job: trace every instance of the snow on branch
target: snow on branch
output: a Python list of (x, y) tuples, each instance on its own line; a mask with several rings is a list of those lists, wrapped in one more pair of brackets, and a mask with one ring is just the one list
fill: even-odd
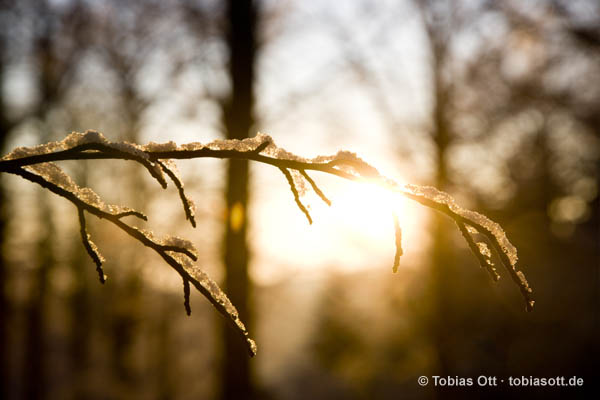
[[(105, 279), (102, 267), (103, 258), (87, 233), (84, 211), (109, 221), (141, 243), (157, 252), (183, 278), (185, 310), (190, 313), (190, 283), (200, 292), (230, 321), (246, 342), (250, 355), (256, 354), (256, 346), (227, 296), (209, 276), (194, 264), (197, 259), (197, 251), (189, 241), (174, 237), (157, 238), (150, 232), (139, 229), (122, 221), (122, 217), (132, 215), (147, 221), (146, 215), (126, 207), (105, 204), (93, 190), (80, 187), (53, 162), (62, 160), (111, 159), (131, 160), (140, 164), (156, 179), (163, 188), (167, 188), (166, 174), (178, 190), (186, 218), (195, 227), (194, 203), (187, 196), (173, 160), (203, 158), (246, 159), (278, 167), (287, 180), (297, 205), (312, 224), (312, 218), (300, 199), (306, 181), (317, 195), (327, 204), (332, 204), (306, 171), (315, 171), (330, 174), (352, 181), (373, 183), (442, 213), (453, 219), (482, 267), (486, 268), (495, 281), (500, 278), (492, 262), (492, 252), (485, 242), (476, 242), (474, 234), (485, 237), (524, 297), (529, 312), (533, 307), (532, 291), (524, 275), (517, 267), (517, 252), (500, 226), (481, 214), (461, 208), (449, 194), (428, 186), (402, 185), (380, 174), (378, 170), (351, 152), (341, 151), (332, 156), (320, 156), (310, 159), (300, 157), (276, 146), (270, 136), (259, 133), (253, 138), (241, 140), (216, 140), (206, 145), (198, 142), (179, 145), (173, 142), (163, 143), (150, 143), (144, 146), (123, 142), (111, 142), (97, 131), (89, 130), (84, 133), (72, 133), (63, 140), (32, 147), (19, 147), (0, 159), (0, 171), (17, 175), (36, 183), (73, 203), (78, 209), (82, 240), (85, 248), (97, 267), (101, 282)], [(392, 270), (397, 270), (402, 253), (400, 224), (396, 215), (394, 218), (396, 252)]]

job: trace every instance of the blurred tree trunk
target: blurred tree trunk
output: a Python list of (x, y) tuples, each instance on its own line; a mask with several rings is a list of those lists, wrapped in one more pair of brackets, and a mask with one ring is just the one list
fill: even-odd
[[(434, 213), (432, 222), (431, 285), (432, 305), (430, 325), (432, 339), (437, 352), (438, 363), (436, 373), (441, 376), (451, 375), (451, 335), (453, 322), (453, 295), (452, 291), (453, 269), (452, 257), (448, 253), (450, 248), (449, 237), (449, 224), (441, 213)], [(447, 38), (444, 30), (434, 22), (430, 21), (425, 24), (431, 48), (431, 72), (433, 103), (432, 108), (431, 135), (435, 150), (435, 169), (433, 179), (433, 185), (444, 191), (448, 190), (449, 177), (447, 167), (447, 153), (451, 138), (450, 126), (447, 117), (451, 87), (444, 79), (444, 68), (447, 51)]]
[[(7, 205), (7, 196), (5, 192), (4, 181), (4, 177), (0, 175), (0, 398), (8, 398), (10, 380), (8, 376), (9, 367), (8, 346), (7, 342), (8, 338), (9, 314), (9, 303), (6, 292), (6, 284), (8, 272), (5, 254), (5, 231), (8, 220)], [(0, 153), (4, 154), (6, 141), (10, 127), (5, 114), (5, 104), (2, 87), (3, 77), (3, 43), (0, 43)]]
[(46, 397), (48, 381), (46, 367), (47, 351), (45, 344), (45, 321), (46, 300), (48, 288), (48, 275), (55, 262), (55, 257), (53, 249), (53, 239), (55, 235), (54, 225), (51, 217), (52, 213), (47, 192), (39, 191), (39, 202), (40, 214), (38, 222), (41, 226), (41, 234), (38, 240), (38, 247), (37, 251), (38, 259), (37, 267), (32, 280), (33, 284), (30, 290), (30, 295), (26, 312), (26, 349), (23, 381), (25, 389), (25, 399), (41, 399)]
[[(126, 250), (121, 252), (122, 256), (121, 260), (128, 266), (121, 277), (118, 291), (113, 292), (112, 302), (115, 312), (111, 317), (111, 368), (115, 377), (119, 394), (125, 393), (126, 397), (136, 393), (142, 375), (139, 367), (132, 356), (139, 332), (142, 328), (142, 312), (143, 282), (139, 271), (143, 260), (137, 250)], [(138, 143), (140, 138), (139, 119), (142, 109), (139, 93), (135, 89), (131, 65), (124, 65), (116, 68), (119, 74), (123, 101), (123, 115), (125, 120), (123, 140), (133, 143)], [(147, 193), (144, 177), (144, 172), (138, 166), (131, 163), (120, 170), (123, 175), (123, 188), (129, 188), (127, 204), (137, 210), (145, 210), (148, 204)]]
[(178, 369), (173, 367), (177, 365), (176, 358), (172, 357), (173, 350), (170, 341), (173, 320), (170, 313), (171, 305), (169, 298), (165, 296), (162, 303), (161, 311), (157, 317), (157, 328), (156, 326), (158, 347), (156, 361), (157, 398), (160, 400), (168, 400), (174, 397), (175, 389), (173, 382), (173, 374), (169, 373)]
[[(25, 389), (25, 399), (41, 399), (45, 397), (48, 391), (48, 385), (46, 365), (47, 351), (45, 347), (45, 336), (44, 327), (46, 295), (48, 288), (48, 277), (51, 269), (55, 263), (55, 256), (53, 246), (55, 231), (52, 219), (52, 212), (48, 193), (44, 191), (39, 194), (39, 204), (40, 214), (37, 222), (41, 228), (37, 251), (38, 259), (38, 264), (33, 277), (26, 312), (26, 340), (25, 362), (22, 379)], [(44, 121), (50, 108), (59, 101), (59, 81), (62, 76), (58, 71), (61, 66), (54, 53), (52, 38), (53, 29), (52, 22), (53, 17), (46, 2), (40, 0), (38, 11), (45, 18), (40, 35), (34, 42), (34, 54), (39, 66), (39, 77), (37, 83), (39, 88), (40, 96), (35, 109), (32, 115)], [(51, 136), (47, 126), (42, 126), (40, 142), (46, 142), (51, 140)]]
[[(256, 45), (255, 37), (256, 23), (256, 11), (254, 3), (250, 0), (239, 1), (229, 0), (227, 6), (228, 29), (227, 40), (230, 54), (229, 63), (229, 73), (232, 87), (230, 97), (223, 105), (224, 123), (228, 139), (242, 139), (247, 137), (253, 125), (253, 92)], [(249, 293), (250, 285), (248, 275), (247, 214), (249, 177), (247, 160), (228, 160), (225, 198), (227, 209), (227, 215), (223, 248), (226, 271), (225, 287), (228, 295), (237, 308), (242, 320), (251, 326), (251, 316), (249, 304)], [(224, 330), (224, 341), (221, 392), (222, 399), (232, 399), (251, 398), (253, 393), (250, 372), (249, 358), (243, 342), (235, 331), (227, 326)]]
[[(431, 281), (433, 297), (433, 338), (437, 351), (439, 364), (437, 373), (442, 376), (447, 376), (451, 368), (449, 364), (450, 339), (452, 330), (452, 302), (451, 283), (453, 274), (452, 270), (453, 266), (448, 251), (450, 247), (449, 242), (448, 222), (441, 213), (434, 213), (432, 236), (433, 237)], [(435, 102), (433, 112), (433, 139), (436, 151), (434, 185), (439, 189), (444, 191), (448, 188), (447, 151), (450, 138), (449, 126), (446, 120), (447, 90), (442, 81), (442, 68), (438, 59), (443, 51), (435, 49), (435, 60), (433, 65)]]
[[(5, 245), (5, 232), (7, 220), (6, 204), (7, 200), (4, 187), (4, 179), (0, 178), (0, 398), (7, 398), (9, 389), (8, 364), (9, 364), (8, 349), (8, 343), (9, 307), (9, 303), (6, 292), (7, 270), (7, 266), (4, 249)], [(0, 151), (4, 152), (5, 130), (0, 131)]]
[[(137, 249), (121, 249), (121, 261), (128, 266), (118, 280), (112, 280), (111, 290), (113, 294), (110, 300), (115, 311), (110, 318), (111, 355), (110, 360), (112, 373), (116, 381), (117, 392), (127, 397), (139, 393), (139, 387), (143, 374), (142, 367), (133, 357), (140, 333), (143, 329), (142, 317), (143, 283), (140, 271), (143, 261)], [(141, 67), (139, 61), (143, 53), (143, 48), (138, 49), (133, 55), (119, 46), (122, 33), (118, 25), (105, 27), (103, 33), (107, 39), (106, 56), (117, 77), (119, 97), (121, 105), (122, 128), (121, 139), (133, 143), (140, 143), (140, 122), (144, 111), (148, 104), (140, 90), (136, 78)], [(126, 203), (135, 210), (146, 210), (150, 200), (144, 172), (136, 163), (130, 163), (119, 169), (121, 177), (120, 183), (125, 191)], [(139, 11), (133, 29), (129, 34), (133, 38), (137, 39), (136, 32), (137, 26), (145, 17), (144, 11)], [(147, 349), (153, 357), (158, 354), (151, 349)]]

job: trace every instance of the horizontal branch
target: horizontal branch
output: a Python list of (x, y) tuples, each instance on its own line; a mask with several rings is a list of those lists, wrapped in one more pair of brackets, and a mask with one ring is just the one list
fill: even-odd
[[(163, 172), (173, 181), (179, 193), (187, 218), (195, 226), (193, 202), (184, 193), (183, 184), (177, 175), (175, 165), (172, 161), (198, 158), (243, 159), (273, 166), (281, 170), (290, 185), (296, 203), (311, 222), (310, 215), (300, 200), (300, 196), (290, 171), (298, 171), (300, 176), (307, 180), (314, 191), (326, 204), (332, 204), (305, 171), (316, 171), (353, 181), (375, 184), (444, 214), (453, 219), (482, 266), (486, 267), (496, 280), (497, 275), (491, 264), (489, 249), (483, 243), (475, 243), (470, 230), (485, 236), (523, 295), (527, 310), (531, 311), (533, 307), (532, 291), (522, 272), (517, 269), (517, 252), (499, 225), (481, 214), (461, 208), (449, 194), (428, 186), (402, 185), (380, 174), (378, 170), (358, 157), (353, 153), (342, 151), (333, 156), (321, 156), (311, 159), (302, 158), (277, 147), (269, 136), (259, 134), (253, 138), (241, 140), (219, 140), (208, 144), (192, 143), (179, 146), (172, 142), (159, 144), (153, 143), (141, 146), (124, 142), (111, 142), (94, 130), (83, 133), (72, 133), (62, 141), (29, 148), (19, 148), (0, 159), (0, 172), (15, 174), (42, 186), (72, 202), (78, 208), (82, 229), (82, 240), (94, 262), (98, 265), (100, 260), (85, 231), (84, 211), (108, 220), (137, 240), (156, 251), (165, 261), (181, 275), (184, 283), (184, 306), (189, 314), (189, 283), (193, 284), (236, 328), (243, 337), (252, 356), (256, 353), (256, 346), (239, 318), (237, 311), (223, 292), (205, 273), (192, 264), (196, 259), (196, 253), (190, 242), (175, 238), (163, 242), (155, 240), (151, 234), (129, 225), (120, 219), (125, 216), (132, 215), (147, 220), (146, 216), (136, 211), (120, 207), (106, 206), (91, 189), (79, 187), (52, 162), (69, 160), (112, 159), (130, 160), (141, 164), (165, 188), (167, 184)], [(394, 263), (394, 272), (397, 268), (402, 251), (400, 226), (395, 216), (396, 253)]]

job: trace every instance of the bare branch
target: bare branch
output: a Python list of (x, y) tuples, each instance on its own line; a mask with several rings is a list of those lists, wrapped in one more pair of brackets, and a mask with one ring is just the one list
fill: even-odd
[(193, 227), (196, 227), (195, 214), (195, 207), (193, 201), (186, 196), (184, 190), (184, 186), (177, 174), (175, 170), (176, 166), (173, 161), (171, 166), (167, 165), (170, 160), (156, 160), (156, 162), (170, 178), (174, 183), (178, 190), (180, 198), (182, 202), (187, 219), (189, 220)]
[(90, 236), (87, 231), (86, 227), (86, 223), (83, 209), (78, 206), (78, 212), (80, 227), (80, 231), (83, 244), (87, 252), (90, 256), (96, 265), (96, 269), (99, 275), (100, 283), (104, 284), (107, 278), (103, 270), (102, 265), (105, 260), (103, 256), (99, 252), (97, 247), (91, 240)]
[(189, 317), (191, 315), (190, 296), (190, 284), (188, 280), (184, 278), (183, 278), (184, 298), (184, 305), (186, 312), (186, 313)]
[(331, 202), (320, 189), (316, 184), (312, 178), (308, 175), (304, 169), (300, 169), (299, 171), (302, 176), (307, 180), (317, 195), (329, 206), (331, 206)]

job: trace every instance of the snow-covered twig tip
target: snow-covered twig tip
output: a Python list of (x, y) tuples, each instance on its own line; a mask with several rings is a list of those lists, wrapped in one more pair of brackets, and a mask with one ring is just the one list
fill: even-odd
[(500, 277), (491, 259), (491, 253), (489, 249), (486, 244), (482, 242), (476, 243), (472, 236), (471, 232), (469, 232), (469, 228), (475, 231), (472, 233), (478, 233), (474, 228), (465, 226), (465, 224), (461, 222), (457, 222), (457, 225), (460, 231), (467, 243), (470, 249), (479, 261), (481, 267), (487, 270), (490, 275), (494, 281), (498, 281)]

